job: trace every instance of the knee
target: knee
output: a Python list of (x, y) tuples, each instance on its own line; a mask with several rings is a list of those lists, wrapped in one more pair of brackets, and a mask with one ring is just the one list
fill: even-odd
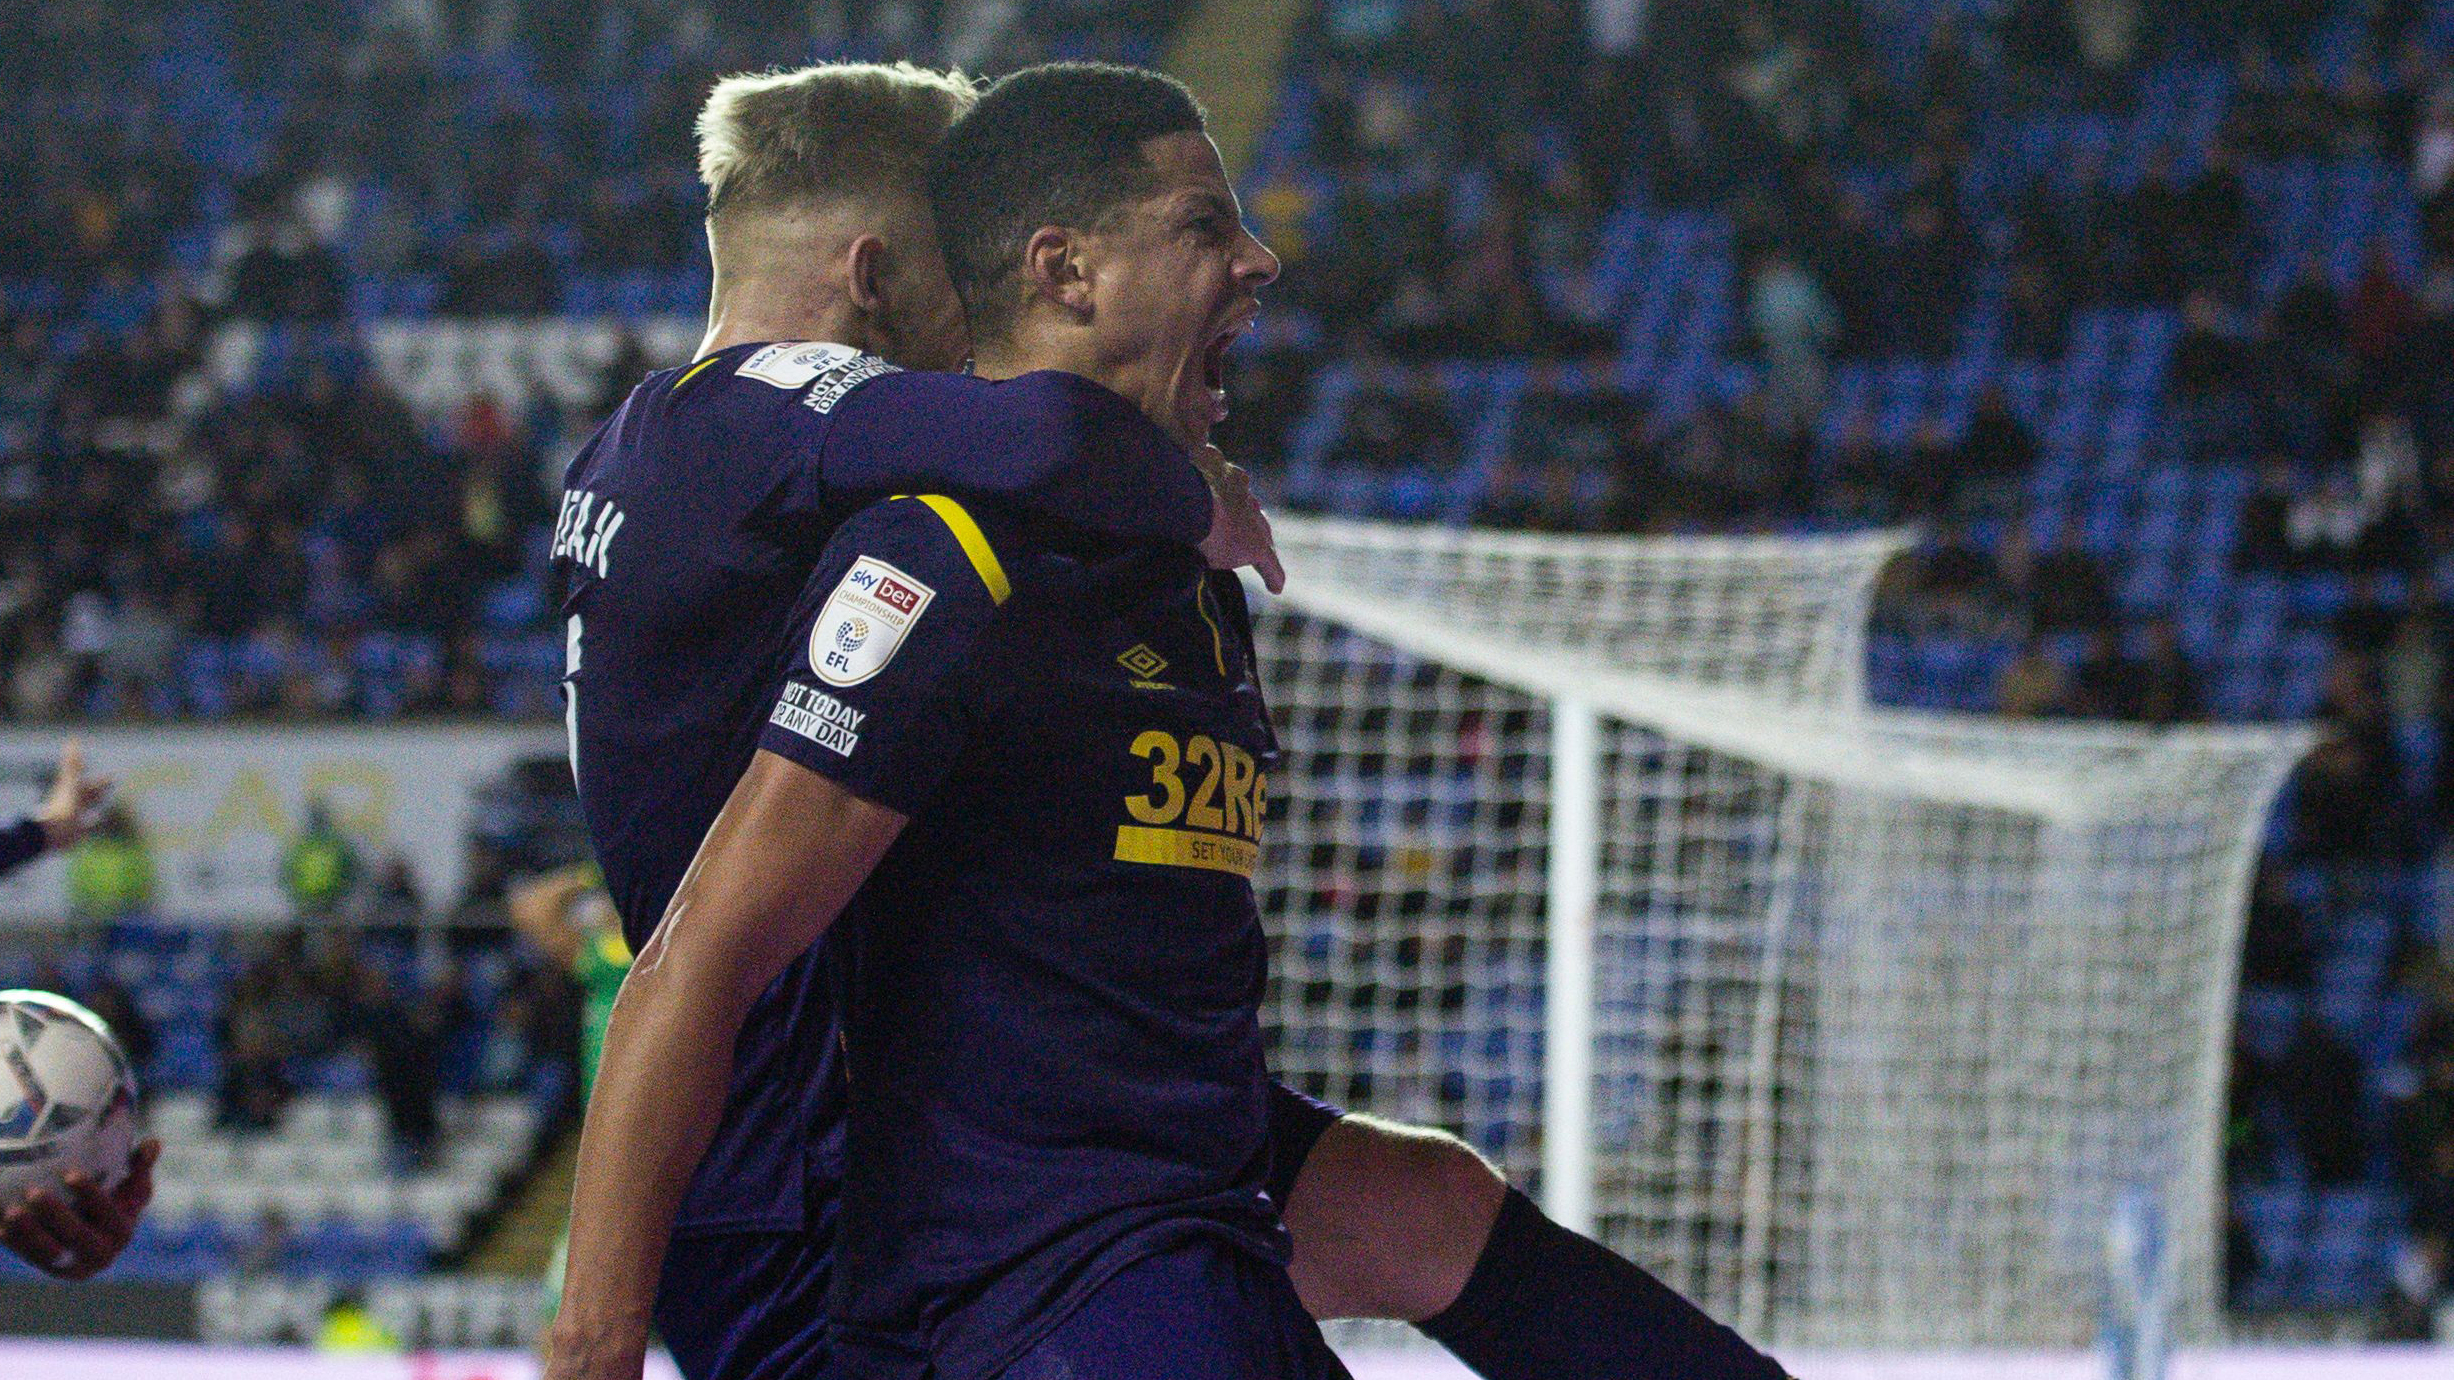
[(1445, 1309), (1458, 1297), (1479, 1259), (1507, 1189), (1504, 1178), (1466, 1142), (1441, 1132), (1354, 1116), (1343, 1120), (1305, 1169), (1291, 1212), (1302, 1282), (1319, 1281), (1306, 1300), (1317, 1294), (1333, 1315), (1420, 1321)]
[(1415, 1131), (1395, 1152), (1416, 1231), (1401, 1232), (1400, 1256), (1389, 1264), (1390, 1316), (1417, 1322), (1445, 1310), (1460, 1295), (1484, 1249), (1508, 1188), (1504, 1177), (1468, 1143), (1444, 1133)]
[(1498, 1212), (1507, 1187), (1504, 1176), (1470, 1144), (1445, 1132), (1419, 1127), (1375, 1127), (1385, 1139), (1394, 1182), (1402, 1186), (1405, 1198), (1424, 1222), (1445, 1238), (1473, 1241), (1477, 1251)]

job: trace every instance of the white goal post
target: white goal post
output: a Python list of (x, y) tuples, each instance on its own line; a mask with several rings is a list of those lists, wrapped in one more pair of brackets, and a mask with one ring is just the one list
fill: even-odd
[(1823, 539), (1579, 539), (1286, 519), (1279, 528), (1293, 583), (1257, 615), (1257, 642), (1287, 752), (1261, 885), (1276, 944), (1270, 1012), (1280, 1071), (1300, 1086), (1357, 1107), (1464, 1132), (1564, 1220), (1630, 1254), (1718, 1314), (1780, 1345), (2068, 1345), (2094, 1330), (2106, 1218), (2123, 1191), (2145, 1188), (2169, 1205), (2178, 1329), (2202, 1336), (2214, 1320), (2219, 1215), (2216, 1146), (2239, 922), (2261, 820), (2307, 737), (2299, 729), (2121, 729), (1900, 714), (1866, 706), (1860, 673), (1870, 589), (1900, 535)]

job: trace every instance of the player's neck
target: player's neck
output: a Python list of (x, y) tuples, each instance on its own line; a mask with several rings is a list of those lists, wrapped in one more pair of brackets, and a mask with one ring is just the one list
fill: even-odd
[(817, 341), (840, 344), (869, 352), (880, 352), (883, 345), (869, 320), (839, 294), (818, 294), (804, 285), (780, 290), (752, 281), (737, 286), (720, 284), (710, 303), (708, 329), (694, 358), (703, 358), (733, 346), (781, 341)]

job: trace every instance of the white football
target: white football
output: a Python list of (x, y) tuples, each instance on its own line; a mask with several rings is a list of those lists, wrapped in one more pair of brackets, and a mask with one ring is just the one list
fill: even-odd
[(27, 989), (0, 990), (0, 1204), (14, 1203), (32, 1188), (57, 1187), (65, 1172), (82, 1169), (107, 1189), (124, 1177), (136, 1133), (136, 1084), (127, 1059), (105, 1023), (82, 1005), (55, 994)]

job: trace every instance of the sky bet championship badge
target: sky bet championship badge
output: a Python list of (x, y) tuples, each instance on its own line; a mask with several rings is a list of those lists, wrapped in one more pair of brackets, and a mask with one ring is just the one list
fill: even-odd
[(827, 684), (845, 688), (869, 680), (887, 665), (933, 597), (932, 589), (885, 562), (866, 556), (859, 559), (829, 598), (812, 630), (808, 656), (814, 673)]

